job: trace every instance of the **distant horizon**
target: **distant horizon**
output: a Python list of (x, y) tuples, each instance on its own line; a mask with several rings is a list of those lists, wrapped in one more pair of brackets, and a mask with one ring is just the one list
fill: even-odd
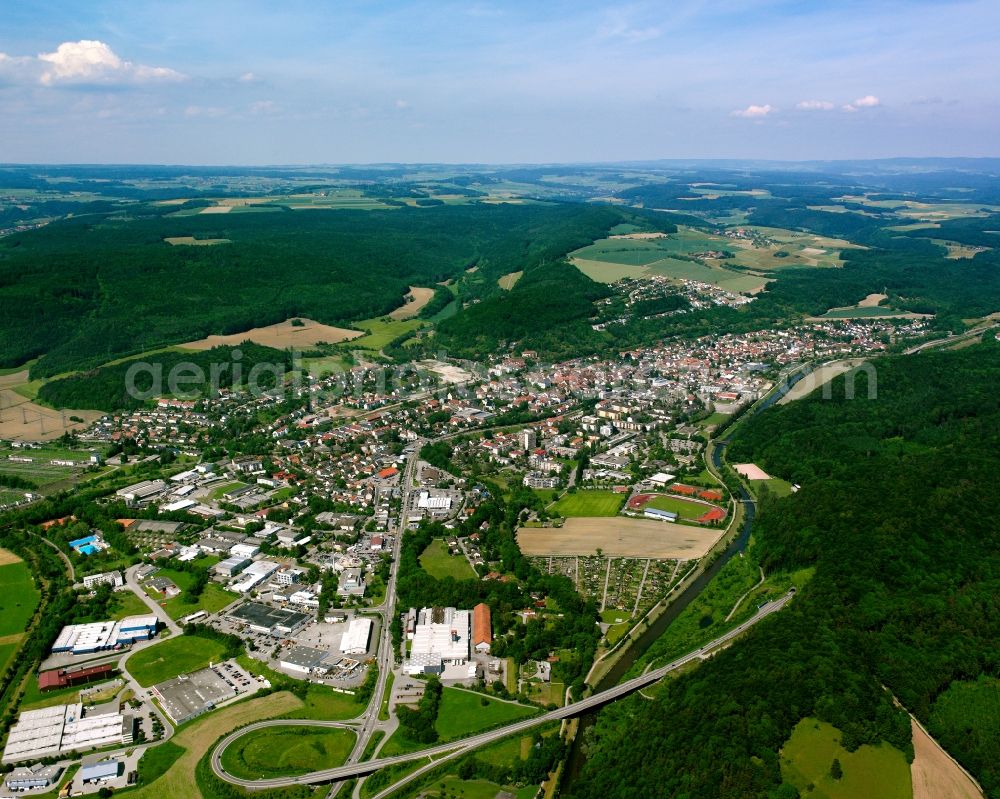
[(418, 161), (288, 162), (258, 163), (220, 162), (216, 163), (172, 162), (142, 162), (0, 161), (0, 168), (51, 167), (65, 168), (142, 167), (189, 168), (205, 169), (220, 168), (273, 169), (277, 168), (414, 167), (426, 166), (487, 168), (528, 167), (623, 167), (654, 164), (776, 164), (780, 165), (909, 162), (916, 164), (930, 162), (996, 162), (1000, 167), (1000, 156), (970, 156), (960, 155), (948, 156), (928, 155), (924, 156), (893, 156), (862, 158), (813, 158), (791, 159), (740, 157), (706, 157), (702, 158), (668, 157), (643, 159), (555, 161)]

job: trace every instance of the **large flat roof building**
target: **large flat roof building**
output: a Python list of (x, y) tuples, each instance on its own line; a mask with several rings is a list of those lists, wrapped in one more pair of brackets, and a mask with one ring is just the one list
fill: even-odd
[(356, 617), (352, 619), (341, 639), (340, 649), (342, 653), (356, 655), (365, 654), (368, 650), (373, 627), (372, 619)]
[(69, 652), (75, 655), (88, 654), (132, 643), (137, 640), (147, 640), (155, 637), (157, 626), (157, 617), (152, 614), (126, 617), (120, 620), (68, 625), (63, 628), (50, 650), (54, 653)]
[(458, 665), (464, 663), (469, 657), (471, 618), (470, 611), (447, 608), (423, 608), (419, 613), (412, 641), (410, 657), (403, 666), (410, 675), (425, 673), (430, 674), (441, 674), (447, 665)]
[(118, 713), (95, 713), (88, 716), (81, 703), (70, 705), (60, 705), (21, 713), (17, 722), (10, 730), (2, 758), (3, 763), (35, 760), (43, 757), (54, 756), (72, 751), (133, 743), (134, 717)]

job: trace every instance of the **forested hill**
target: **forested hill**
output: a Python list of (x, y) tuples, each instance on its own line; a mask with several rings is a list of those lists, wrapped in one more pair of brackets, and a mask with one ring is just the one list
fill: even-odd
[(877, 399), (869, 400), (860, 379), (856, 399), (845, 400), (844, 377), (835, 382), (831, 401), (816, 396), (768, 410), (742, 431), (729, 452), (732, 461), (753, 460), (773, 474), (802, 482), (802, 490), (782, 500), (763, 500), (754, 551), (768, 573), (815, 564), (815, 576), (787, 608), (730, 648), (669, 685), (656, 702), (633, 697), (601, 711), (586, 767), (572, 789), (573, 799), (611, 799), (640, 796), (736, 799), (797, 796), (791, 785), (782, 785), (778, 753), (800, 718), (815, 716), (840, 728), (846, 748), (884, 740), (910, 753), (908, 719), (892, 703), (885, 685), (982, 784), (989, 797), (1000, 797), (1000, 707), (996, 701), (1000, 658), (1000, 538), (996, 518), (1000, 486), (1000, 343), (990, 342), (954, 352), (877, 360)]
[[(549, 204), (482, 204), (393, 209), (384, 211), (274, 210), (223, 214), (165, 215), (175, 207), (136, 206), (125, 212), (81, 216), (0, 239), (0, 369), (43, 356), (32, 368), (32, 378), (89, 368), (123, 356), (216, 333), (234, 333), (301, 315), (329, 324), (342, 324), (383, 314), (402, 304), (409, 285), (432, 286), (476, 266), (478, 281), (468, 280), (470, 293), (498, 291), (496, 277), (557, 258), (600, 237), (623, 218), (624, 212), (608, 207), (553, 203)], [(176, 236), (222, 241), (210, 246), (173, 246), (165, 240)]]

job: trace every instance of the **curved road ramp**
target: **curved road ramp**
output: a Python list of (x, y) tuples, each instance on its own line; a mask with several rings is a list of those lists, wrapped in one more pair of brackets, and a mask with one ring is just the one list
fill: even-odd
[(224, 750), (240, 737), (255, 730), (275, 726), (346, 727), (350, 723), (279, 719), (261, 721), (235, 731), (219, 742), (212, 754), (211, 765), (216, 776), (230, 783), (251, 789), (261, 789), (299, 784), (311, 784), (339, 781), (366, 775), (389, 766), (449, 753), (453, 756), (548, 722), (561, 720), (581, 714), (654, 683), (670, 672), (694, 661), (708, 657), (711, 651), (729, 642), (766, 617), (782, 609), (795, 596), (792, 591), (777, 600), (762, 606), (754, 616), (703, 647), (667, 664), (568, 706), (463, 739), (396, 756), (381, 758), (308, 773), (300, 776), (252, 780), (238, 778), (229, 774), (222, 768), (221, 761)]

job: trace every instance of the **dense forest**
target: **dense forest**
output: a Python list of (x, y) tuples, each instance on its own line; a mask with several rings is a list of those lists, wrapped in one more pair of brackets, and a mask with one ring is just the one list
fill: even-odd
[[(478, 267), (467, 289), (473, 297), (498, 291), (496, 277), (555, 259), (600, 237), (623, 217), (613, 208), (572, 204), (505, 204), (401, 208), (385, 211), (267, 211), (221, 215), (165, 216), (166, 206), (151, 210), (145, 205), (124, 215), (99, 214), (71, 218), (37, 230), (15, 233), (0, 240), (0, 369), (41, 356), (32, 368), (32, 378), (94, 367), (113, 359), (215, 333), (229, 334), (299, 316), (339, 325), (383, 314), (401, 305), (410, 285), (432, 285)], [(172, 246), (164, 239), (182, 236), (229, 241), (211, 246)]]
[(837, 379), (831, 400), (818, 395), (768, 410), (740, 431), (729, 456), (735, 461), (754, 460), (770, 473), (801, 482), (802, 490), (784, 499), (763, 498), (754, 552), (768, 573), (815, 564), (815, 575), (791, 605), (724, 652), (666, 686), (657, 702), (634, 697), (601, 710), (585, 768), (570, 792), (577, 799), (645, 796), (730, 798), (796, 796), (794, 788), (782, 785), (778, 754), (798, 720), (813, 715), (840, 728), (847, 749), (884, 740), (912, 755), (908, 718), (892, 701), (893, 694), (978, 778), (991, 798), (1000, 797), (1000, 742), (995, 704), (980, 703), (978, 714), (954, 712), (964, 698), (1000, 675), (1000, 544), (992, 508), (1000, 481), (1000, 343), (992, 342), (949, 353), (902, 356), (877, 360), (877, 399), (869, 400), (860, 379), (855, 400), (845, 398), (845, 378)]

